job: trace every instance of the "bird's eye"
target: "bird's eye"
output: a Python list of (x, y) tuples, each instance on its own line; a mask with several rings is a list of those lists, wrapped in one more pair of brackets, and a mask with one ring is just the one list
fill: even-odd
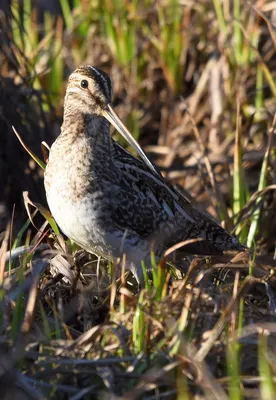
[(82, 80), (81, 82), (81, 86), (84, 90), (85, 89), (88, 87), (88, 81), (86, 80)]

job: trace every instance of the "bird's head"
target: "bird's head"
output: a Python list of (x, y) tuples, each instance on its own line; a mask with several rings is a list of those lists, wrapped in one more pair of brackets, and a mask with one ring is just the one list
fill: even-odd
[(139, 154), (152, 171), (156, 172), (154, 167), (145, 154), (137, 142), (125, 126), (114, 110), (111, 104), (112, 90), (112, 86), (110, 77), (106, 73), (99, 69), (89, 65), (85, 65), (77, 68), (69, 77), (66, 95), (66, 102), (69, 103), (71, 108), (73, 107), (82, 114), (94, 116), (101, 116), (107, 119)]
[(67, 100), (72, 101), (75, 106), (80, 109), (82, 113), (92, 115), (92, 114), (100, 116), (107, 105), (111, 103), (112, 90), (112, 86), (110, 78), (106, 73), (97, 68), (87, 65), (78, 68), (70, 75), (66, 92)]

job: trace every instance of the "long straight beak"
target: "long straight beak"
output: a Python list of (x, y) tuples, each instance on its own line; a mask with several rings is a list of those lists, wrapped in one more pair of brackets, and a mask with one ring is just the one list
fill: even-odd
[(127, 141), (136, 151), (141, 157), (147, 165), (155, 174), (159, 175), (155, 168), (142, 149), (138, 143), (123, 123), (113, 108), (109, 103), (103, 111), (102, 110), (102, 115), (114, 126)]

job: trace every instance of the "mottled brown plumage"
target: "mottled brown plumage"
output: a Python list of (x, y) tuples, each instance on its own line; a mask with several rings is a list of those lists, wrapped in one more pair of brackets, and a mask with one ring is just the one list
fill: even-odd
[[(60, 135), (52, 146), (45, 174), (45, 186), (48, 203), (51, 211), (62, 231), (86, 250), (112, 260), (125, 253), (128, 267), (133, 271), (138, 280), (142, 280), (141, 263), (142, 259), (150, 269), (150, 252), (153, 242), (156, 256), (160, 258), (167, 248), (180, 241), (199, 237), (205, 239), (189, 248), (195, 254), (216, 254), (229, 249), (239, 250), (243, 249), (237, 239), (230, 235), (209, 216), (198, 211), (172, 186), (166, 181), (133, 140), (126, 129), (118, 119), (110, 105), (111, 99), (111, 82), (107, 74), (91, 66), (84, 66), (79, 68), (70, 76), (64, 104), (64, 119)], [(126, 151), (110, 137), (110, 127), (107, 119), (127, 138), (138, 151), (143, 159), (138, 159)]]

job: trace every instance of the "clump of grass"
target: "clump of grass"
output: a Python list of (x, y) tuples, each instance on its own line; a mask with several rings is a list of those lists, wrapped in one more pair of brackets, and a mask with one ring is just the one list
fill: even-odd
[[(248, 260), (241, 264), (239, 259), (232, 259), (230, 263), (222, 264), (236, 275), (233, 293), (229, 293), (229, 282), (223, 282), (218, 286), (211, 285), (212, 275), (221, 264), (208, 265), (205, 274), (201, 273), (207, 265), (204, 260), (197, 260), (198, 272), (194, 273), (194, 261), (188, 270), (191, 279), (179, 280), (169, 285), (160, 297), (157, 288), (143, 289), (136, 298), (127, 287), (127, 279), (122, 287), (126, 302), (123, 311), (119, 303), (115, 304), (109, 318), (106, 306), (109, 292), (93, 285), (93, 265), (81, 267), (92, 282), (80, 286), (74, 295), (70, 294), (71, 284), (60, 281), (55, 277), (43, 273), (52, 256), (37, 259), (38, 246), (31, 257), (27, 250), (29, 261), (18, 269), (18, 258), (11, 271), (9, 288), (4, 285), (0, 305), (2, 321), (7, 321), (2, 326), (3, 341), (14, 340), (13, 351), (17, 350), (17, 361), (9, 365), (8, 370), (15, 369), (26, 394), (30, 393), (30, 385), (35, 385), (37, 392), (51, 398), (59, 398), (60, 396), (103, 391), (110, 394), (124, 394), (130, 398), (155, 395), (156, 391), (165, 396), (180, 394), (203, 393), (205, 399), (220, 395), (226, 396), (228, 386), (230, 398), (246, 398), (248, 375), (255, 381), (257, 372), (251, 366), (257, 351), (248, 353), (247, 347), (252, 342), (245, 339), (253, 317), (255, 323), (262, 324), (263, 317), (251, 303), (252, 290), (268, 275), (256, 259), (256, 265), (260, 278), (243, 279), (237, 269), (245, 273), (248, 268)], [(103, 318), (107, 319), (87, 329), (84, 324), (87, 319)], [(259, 357), (260, 367), (263, 375), (266, 367), (263, 349)], [(240, 301), (244, 296), (247, 301), (239, 308)], [(223, 353), (227, 360), (225, 364), (220, 361)], [(257, 379), (254, 385), (256, 391), (259, 384)], [(273, 329), (271, 322), (266, 329)], [(245, 354), (245, 362), (240, 362)], [(265, 386), (259, 390), (269, 390)], [(242, 320), (238, 315), (242, 311)], [(54, 288), (56, 295), (51, 294)]]

